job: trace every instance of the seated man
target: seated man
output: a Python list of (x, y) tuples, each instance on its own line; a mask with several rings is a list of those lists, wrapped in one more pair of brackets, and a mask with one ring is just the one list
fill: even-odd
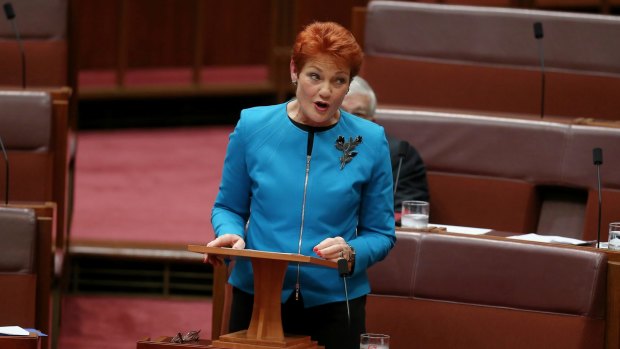
[[(425, 166), (421, 158), (415, 148), (406, 142), (390, 136), (386, 134), (389, 145), (394, 179), (395, 181), (397, 175), (399, 162), (399, 148), (402, 141), (407, 145), (408, 149), (402, 161), (396, 193), (394, 195), (394, 208), (396, 212), (401, 212), (401, 205), (403, 200), (416, 200), (429, 201), (429, 197)], [(366, 81), (357, 75), (351, 82), (349, 91), (342, 104), (342, 108), (350, 113), (369, 120), (373, 121), (377, 103), (375, 93)]]

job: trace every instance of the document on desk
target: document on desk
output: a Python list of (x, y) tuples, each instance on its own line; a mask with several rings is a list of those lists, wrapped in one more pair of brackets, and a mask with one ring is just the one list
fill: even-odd
[(10, 336), (28, 336), (29, 332), (22, 328), (18, 326), (1, 326), (0, 329), (0, 336), (5, 336), (3, 335)]
[(527, 234), (507, 237), (510, 239), (514, 239), (538, 242), (555, 243), (565, 244), (580, 245), (585, 245), (589, 244), (589, 242), (577, 239), (564, 237), (561, 236), (543, 235), (536, 234), (534, 233)]
[(473, 235), (482, 235), (487, 233), (491, 231), (491, 229), (479, 228), (468, 227), (460, 226), (447, 225), (437, 224), (428, 224), (431, 226), (441, 227), (446, 229), (447, 232), (451, 233), (455, 233)]

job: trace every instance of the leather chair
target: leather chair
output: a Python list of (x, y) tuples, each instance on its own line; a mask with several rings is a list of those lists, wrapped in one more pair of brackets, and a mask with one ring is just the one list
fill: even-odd
[[(26, 63), (26, 89), (22, 90), (22, 65), (20, 51), (12, 26), (8, 22), (0, 26), (0, 51), (2, 55), (0, 62), (0, 126), (0, 137), (10, 137), (4, 134), (6, 125), (2, 120), (6, 117), (7, 108), (14, 108), (14, 122), (26, 123), (18, 117), (26, 107), (19, 100), (30, 99), (38, 93), (49, 93), (52, 97), (53, 112), (58, 104), (64, 104), (64, 124), (59, 123), (49, 124), (50, 130), (65, 131), (65, 139), (59, 140), (52, 135), (47, 146), (57, 151), (62, 147), (66, 147), (67, 151), (58, 152), (58, 157), (67, 157), (66, 179), (67, 183), (61, 187), (55, 184), (55, 189), (67, 191), (62, 200), (56, 200), (59, 194), (53, 194), (58, 205), (58, 226), (61, 232), (69, 232), (72, 212), (73, 187), (77, 141), (76, 133), (77, 127), (77, 67), (74, 46), (76, 33), (70, 31), (70, 12), (74, 11), (74, 0), (38, 0), (34, 1), (12, 1), (13, 7), (16, 15), (15, 19), (23, 45)], [(40, 133), (46, 131), (39, 131), (31, 128), (30, 132)], [(18, 101), (20, 105), (4, 104)], [(32, 140), (34, 136), (26, 135), (28, 140)], [(3, 16), (2, 22), (7, 22)], [(38, 101), (40, 107), (43, 101)], [(25, 116), (31, 121), (31, 117)]]
[(533, 348), (566, 348), (601, 349), (605, 346), (607, 257), (605, 253), (503, 240), (445, 234), (397, 232), (397, 243), (386, 259), (371, 267), (368, 272), (372, 291), (367, 300), (367, 332), (391, 334), (390, 348), (398, 349), (415, 348)]
[(36, 270), (37, 248), (37, 225), (35, 213), (32, 209), (27, 209), (0, 207), (0, 266), (0, 315), (0, 326), (6, 326), (15, 325), (27, 328), (34, 328), (36, 324), (35, 308), (36, 302), (37, 276)]
[[(4, 251), (13, 251), (1, 257), (5, 272), (0, 272), (0, 282), (3, 286), (0, 292), (0, 302), (9, 302), (14, 294), (8, 295), (4, 292), (19, 292), (15, 304), (0, 307), (0, 312), (7, 311), (4, 315), (11, 316), (5, 320), (28, 324), (27, 327), (36, 328), (49, 336), (40, 338), (40, 349), (49, 349), (53, 340), (57, 339), (57, 328), (54, 328), (53, 316), (56, 312), (53, 308), (59, 306), (60, 298), (58, 292), (52, 292), (52, 287), (54, 271), (53, 240), (56, 224), (56, 204), (49, 202), (6, 206), (0, 207), (0, 247)], [(20, 316), (22, 320), (16, 320), (13, 316), (20, 313), (20, 309), (27, 310)], [(34, 307), (34, 316), (30, 310), (29, 305)], [(4, 287), (5, 281), (10, 287)]]
[[(16, 21), (25, 52), (26, 64), (26, 87), (47, 87), (74, 86), (69, 66), (68, 13), (68, 0), (47, 0), (43, 1), (12, 1), (16, 17)], [(0, 62), (0, 86), (13, 87), (22, 87), (22, 81), (20, 51), (11, 25), (7, 23), (0, 26), (0, 50), (3, 58)]]
[(559, 122), (459, 113), (435, 112), (426, 110), (399, 108), (378, 108), (376, 116), (377, 122), (383, 126), (388, 134), (407, 141), (416, 147), (426, 164), (431, 200), (430, 223), (480, 227), (515, 233), (532, 233), (559, 235), (586, 240), (596, 240), (598, 201), (595, 169), (591, 150), (596, 147), (603, 148), (604, 162), (601, 166), (603, 197), (601, 240), (606, 242), (608, 222), (620, 220), (620, 214), (614, 209), (620, 201), (620, 177), (613, 174), (620, 172), (620, 164), (612, 159), (620, 158), (620, 128), (576, 125), (563, 119)]
[[(9, 202), (55, 202), (57, 206), (57, 236), (55, 236), (56, 248), (59, 252), (65, 252), (68, 238), (70, 217), (69, 212), (70, 193), (69, 186), (69, 175), (71, 171), (70, 140), (73, 136), (68, 126), (68, 101), (70, 97), (70, 89), (59, 89), (54, 91), (0, 90), (0, 134), (8, 153), (10, 167)], [(0, 166), (0, 198), (4, 202), (6, 174), (4, 166)]]
[(616, 91), (620, 90), (620, 49), (616, 41), (620, 34), (620, 19), (616, 16), (592, 15), (478, 6), (459, 6), (396, 1), (371, 1), (368, 6), (365, 28), (365, 59), (361, 74), (374, 88), (380, 103), (421, 107), (536, 115), (540, 114), (541, 79), (538, 43), (533, 34), (533, 22), (544, 23), (544, 37), (546, 80), (545, 114), (568, 117), (584, 117), (617, 120), (620, 103)]
[[(46, 267), (53, 268), (45, 274), (45, 287), (39, 286), (41, 292), (47, 292), (47, 300), (54, 287), (54, 324), (59, 324), (60, 298), (61, 290), (68, 280), (67, 256), (69, 235), (69, 206), (71, 196), (69, 176), (72, 169), (70, 142), (73, 136), (68, 126), (68, 110), (70, 90), (65, 88), (52, 91), (10, 90), (0, 90), (0, 135), (7, 150), (10, 165), (9, 188), (9, 205), (27, 205), (31, 203), (54, 203), (53, 228), (48, 229), (49, 243), (40, 248), (39, 256), (44, 257)], [(7, 178), (3, 159), (0, 168), (0, 200), (4, 203), (6, 197), (5, 182)], [(54, 339), (58, 337), (44, 337), (42, 341), (44, 348), (49, 339)], [(51, 320), (40, 320), (48, 326)], [(37, 284), (42, 285), (40, 276)], [(51, 334), (51, 329), (44, 329)], [(50, 307), (47, 311), (49, 317)]]

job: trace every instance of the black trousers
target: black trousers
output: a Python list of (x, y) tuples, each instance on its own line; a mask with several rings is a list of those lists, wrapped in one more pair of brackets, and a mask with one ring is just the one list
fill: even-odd
[[(349, 301), (350, 317), (350, 327), (347, 312), (347, 302), (335, 302), (313, 307), (304, 308), (302, 295), (297, 301), (293, 295), (282, 305), (281, 312), (284, 332), (288, 334), (307, 335), (327, 349), (359, 349), (360, 335), (365, 332), (365, 311), (366, 295)], [(253, 306), (253, 295), (233, 287), (233, 297), (231, 309), (229, 328), (230, 332), (234, 332), (247, 329), (250, 323)]]

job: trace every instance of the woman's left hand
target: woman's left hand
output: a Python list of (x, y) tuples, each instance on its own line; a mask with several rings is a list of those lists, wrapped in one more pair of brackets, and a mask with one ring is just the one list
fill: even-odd
[(344, 258), (348, 260), (350, 259), (351, 249), (347, 243), (342, 237), (338, 236), (339, 237), (329, 238), (325, 239), (313, 248), (313, 251), (321, 258), (337, 262), (338, 259)]

